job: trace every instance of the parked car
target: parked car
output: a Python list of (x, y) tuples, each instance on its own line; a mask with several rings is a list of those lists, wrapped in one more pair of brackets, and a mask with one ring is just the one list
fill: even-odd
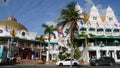
[[(57, 61), (56, 64), (57, 65), (61, 66), (66, 65), (71, 65), (71, 59), (70, 58), (66, 58), (68, 59), (65, 59), (61, 61)], [(74, 66), (79, 65), (80, 65), (80, 62), (78, 60), (74, 59), (72, 59), (72, 64), (72, 65), (76, 65)]]
[(90, 65), (97, 65), (95, 66), (102, 65), (112, 65), (110, 66), (115, 65), (115, 60), (111, 57), (100, 57), (102, 58), (91, 60), (90, 61)]

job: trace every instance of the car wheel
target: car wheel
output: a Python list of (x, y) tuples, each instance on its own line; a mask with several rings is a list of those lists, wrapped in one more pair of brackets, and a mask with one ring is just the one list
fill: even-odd
[(99, 64), (97, 63), (94, 64), (97, 66), (99, 66)]
[(111, 62), (110, 61), (110, 66), (113, 66), (115, 64)]
[(60, 63), (59, 66), (63, 66), (63, 63)]
[(79, 64), (75, 63), (74, 62), (74, 66), (77, 66)]

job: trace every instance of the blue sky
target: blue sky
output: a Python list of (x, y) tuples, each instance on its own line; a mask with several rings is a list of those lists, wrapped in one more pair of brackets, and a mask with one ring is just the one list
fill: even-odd
[(91, 5), (96, 5), (99, 10), (99, 11), (101, 15), (105, 15), (105, 11), (108, 6), (111, 6), (112, 10), (113, 9), (118, 20), (119, 21), (120, 21), (120, 17), (117, 15), (120, 14), (120, 0), (7, 0), (6, 3), (3, 3), (3, 0), (0, 0), (0, 20), (5, 20), (10, 16), (14, 16), (17, 20), (18, 22), (22, 24), (31, 32), (36, 32), (40, 35), (44, 34), (44, 30), (42, 26), (41, 28), (41, 24), (45, 23), (49, 24), (53, 24), (55, 21), (59, 16), (60, 9), (64, 8), (66, 4), (67, 4), (72, 1), (74, 1), (78, 3), (82, 8), (84, 12), (89, 13), (90, 10), (89, 9), (93, 6)]

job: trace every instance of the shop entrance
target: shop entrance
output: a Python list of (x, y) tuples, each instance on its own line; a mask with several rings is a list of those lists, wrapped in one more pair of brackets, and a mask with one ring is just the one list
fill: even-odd
[(115, 52), (117, 53), (117, 59), (120, 59), (120, 51)]
[(96, 51), (89, 51), (89, 55), (90, 61), (92, 59), (96, 59)]
[(22, 59), (26, 59), (31, 60), (31, 56), (32, 52), (29, 48), (24, 48), (26, 49), (19, 49), (19, 54), (21, 58)]

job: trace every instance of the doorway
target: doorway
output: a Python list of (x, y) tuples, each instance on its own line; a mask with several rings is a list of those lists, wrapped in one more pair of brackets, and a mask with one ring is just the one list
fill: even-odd
[(92, 59), (96, 59), (96, 51), (89, 51), (89, 55), (90, 61)]

